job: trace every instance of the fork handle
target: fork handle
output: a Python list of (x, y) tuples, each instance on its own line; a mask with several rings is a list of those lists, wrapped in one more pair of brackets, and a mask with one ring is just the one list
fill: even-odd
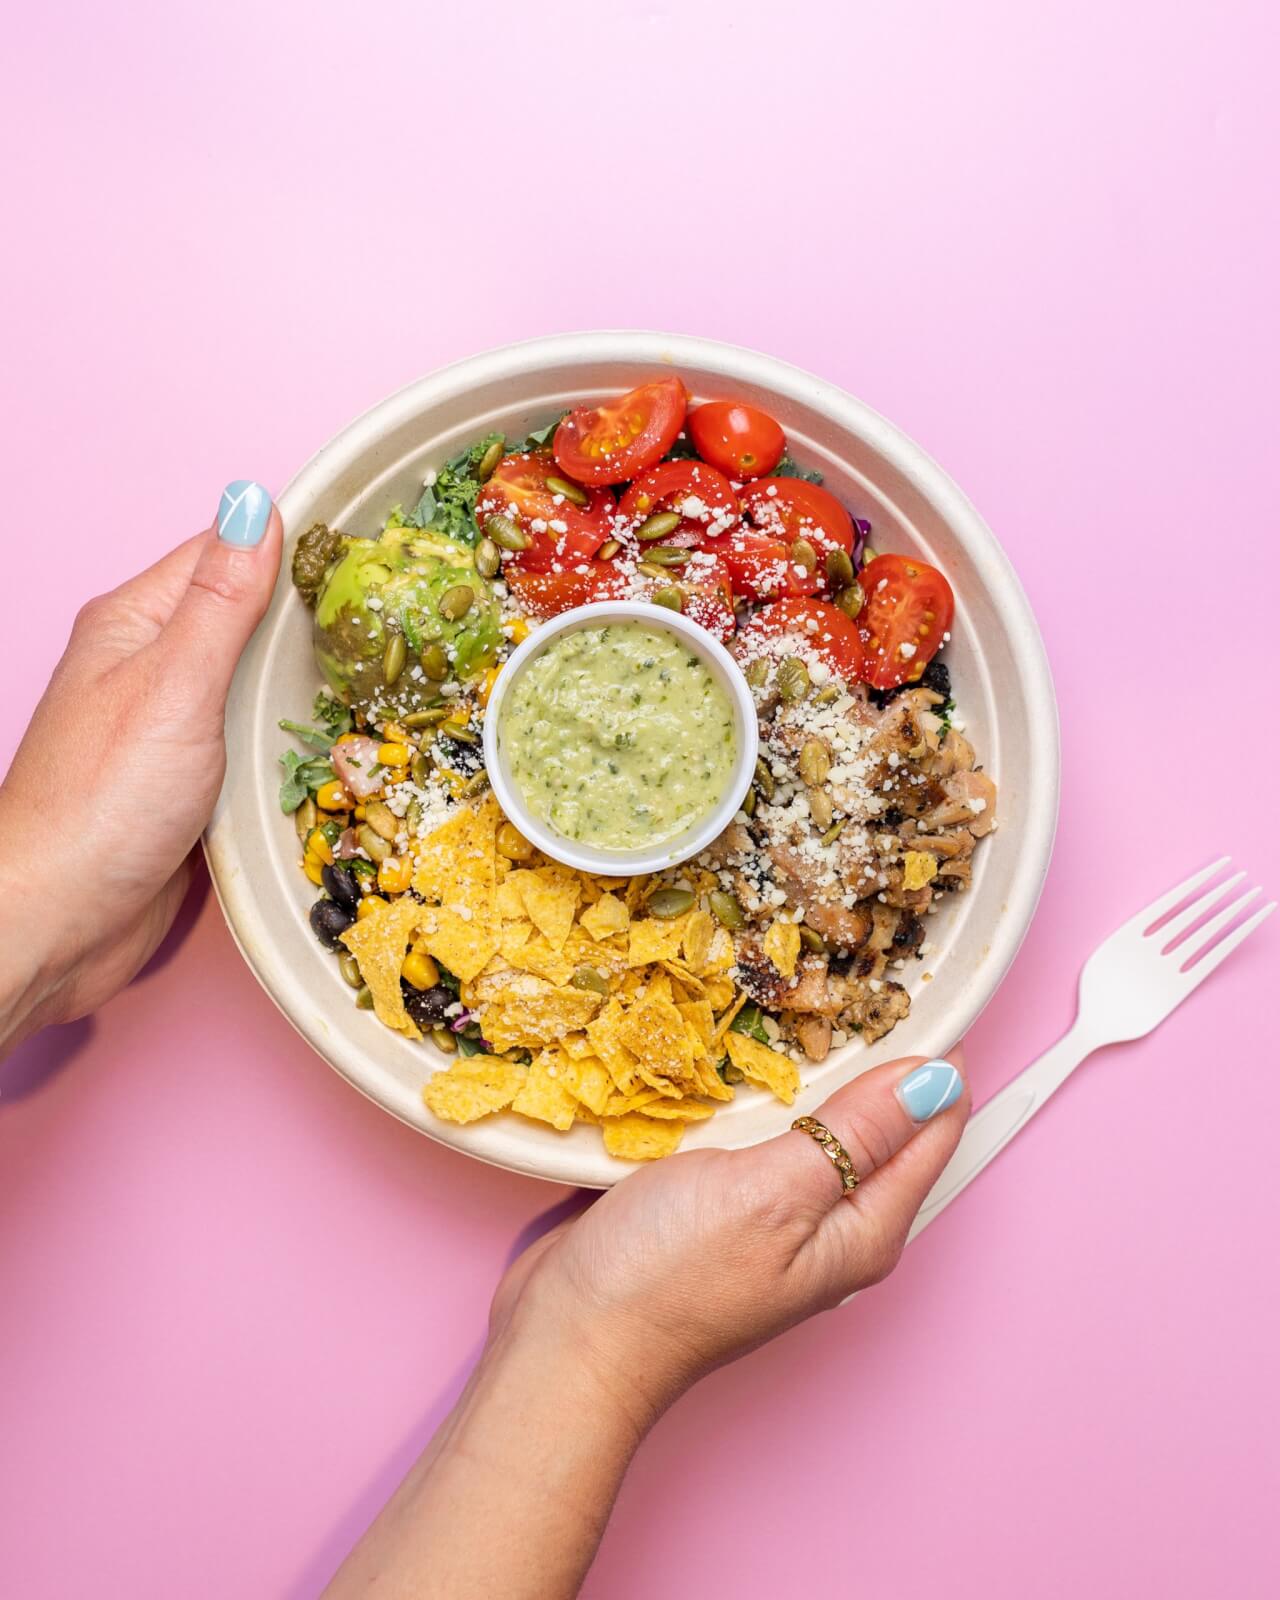
[(922, 1206), (908, 1234), (908, 1240), (915, 1238), (997, 1155), (1096, 1046), (1076, 1022), (1069, 1032), (972, 1115), (953, 1155)]

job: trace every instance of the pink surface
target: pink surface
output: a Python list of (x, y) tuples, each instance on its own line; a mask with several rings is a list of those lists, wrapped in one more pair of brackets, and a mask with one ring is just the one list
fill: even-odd
[[(1013, 972), (968, 1043), (980, 1099), (1066, 1026), (1079, 961), (1125, 914), (1214, 854), (1230, 850), (1276, 889), (1275, 422), (1275, 8), (1258, 4), (685, 5), (260, 5), (135, 4), (26, 6), (10, 20), (0, 131), (12, 153), (0, 290), (4, 322), (8, 593), (0, 754), (12, 748), (78, 604), (209, 520), (224, 480), (251, 474), (276, 487), (354, 412), (431, 367), (512, 338), (593, 325), (681, 329), (761, 347), (845, 385), (916, 435), (972, 494), (1012, 556), (1041, 618), (1061, 697), (1065, 776), (1060, 841), (1040, 914)], [(707, 1381), (662, 1423), (635, 1465), (586, 1593), (598, 1597), (818, 1594), (840, 1573), (855, 1591), (901, 1596), (1262, 1595), (1269, 1587), (1277, 1471), (1276, 935), (1270, 928), (1149, 1041), (1099, 1057), (874, 1293)], [(257, 989), (206, 893), (150, 972), (95, 1019), (35, 1040), (0, 1075), (0, 1590), (23, 1598), (313, 1596), (448, 1406), (477, 1350), (492, 1282), (525, 1233), (564, 1192), (472, 1165), (384, 1118), (314, 1059)]]

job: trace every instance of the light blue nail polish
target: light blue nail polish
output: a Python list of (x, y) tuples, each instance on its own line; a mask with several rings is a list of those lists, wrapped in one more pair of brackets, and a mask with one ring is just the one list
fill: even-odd
[(962, 1079), (956, 1068), (944, 1060), (933, 1060), (916, 1068), (897, 1085), (896, 1094), (914, 1122), (921, 1123), (955, 1103), (963, 1089)]
[(271, 497), (266, 489), (253, 480), (234, 480), (227, 485), (222, 494), (217, 515), (218, 536), (228, 544), (243, 548), (253, 548), (261, 541), (267, 528), (272, 507)]

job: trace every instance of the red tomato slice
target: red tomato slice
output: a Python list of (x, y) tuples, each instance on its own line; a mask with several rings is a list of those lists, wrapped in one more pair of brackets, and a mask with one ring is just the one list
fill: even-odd
[(880, 555), (864, 567), (858, 577), (866, 598), (857, 623), (867, 654), (866, 680), (878, 689), (888, 689), (918, 679), (939, 647), (954, 618), (954, 596), (948, 581), (938, 569), (899, 555)]
[(864, 674), (865, 659), (863, 644), (857, 627), (838, 607), (814, 598), (790, 598), (776, 601), (757, 610), (739, 634), (740, 647), (734, 653), (750, 658), (752, 646), (786, 635), (796, 635), (802, 640), (806, 653), (817, 655), (838, 676), (849, 682), (858, 681)]
[(515, 567), (534, 572), (546, 572), (591, 557), (612, 534), (612, 519), (616, 509), (612, 491), (602, 488), (587, 490), (587, 506), (578, 508), (563, 496), (556, 496), (546, 485), (547, 475), (556, 476), (554, 460), (543, 451), (504, 457), (484, 486), (477, 500), (475, 516), (481, 531), (487, 518), (498, 513), (511, 518), (529, 537), (530, 543), (524, 550), (504, 556), (504, 568)]
[(821, 554), (837, 548), (853, 553), (855, 533), (852, 517), (830, 492), (818, 485), (794, 478), (768, 478), (747, 485), (740, 496), (744, 517), (762, 531), (789, 544), (799, 539), (807, 539)]
[(613, 561), (587, 561), (560, 572), (535, 572), (511, 566), (504, 570), (504, 576), (516, 601), (525, 612), (541, 618), (549, 618), (579, 606), (602, 600), (625, 598), (630, 592), (630, 579)]
[(825, 581), (819, 567), (808, 571), (792, 559), (788, 544), (747, 527), (741, 527), (731, 533), (703, 541), (701, 552), (714, 555), (728, 572), (734, 596), (755, 601), (814, 594)]
[(688, 431), (698, 453), (705, 461), (736, 480), (747, 480), (761, 477), (773, 471), (785, 452), (785, 438), (782, 428), (770, 415), (746, 403), (735, 401), (715, 401), (697, 407), (688, 417)]
[(645, 384), (614, 400), (593, 408), (583, 407), (570, 411), (557, 428), (553, 442), (554, 457), (564, 475), (584, 485), (603, 485), (629, 481), (661, 459), (671, 447), (684, 421), (688, 396), (680, 379), (672, 377)]
[(722, 641), (729, 639), (734, 633), (736, 625), (729, 574), (722, 562), (704, 550), (696, 550), (685, 566), (660, 579), (636, 579), (643, 587), (643, 594), (650, 596), (666, 586), (678, 587), (683, 597), (683, 614)]
[(704, 537), (722, 534), (740, 522), (739, 502), (728, 479), (716, 469), (701, 462), (683, 460), (659, 463), (638, 477), (622, 496), (619, 507), (623, 514), (637, 523), (661, 511), (678, 511), (684, 519), (679, 529), (663, 539), (663, 543), (701, 541)]

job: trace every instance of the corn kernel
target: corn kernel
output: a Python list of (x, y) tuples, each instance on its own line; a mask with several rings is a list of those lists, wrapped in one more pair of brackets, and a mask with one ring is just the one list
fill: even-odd
[(460, 705), (451, 710), (446, 720), (446, 725), (451, 725), (464, 728), (470, 720), (470, 708), (464, 705)]
[(316, 803), (320, 809), (333, 812), (350, 810), (353, 802), (351, 795), (339, 781), (331, 780), (320, 786), (317, 792)]
[(361, 803), (355, 806), (353, 814), (354, 820), (357, 822), (365, 821), (367, 817), (367, 809), (365, 805)]
[(500, 673), (501, 668), (496, 666), (489, 669), (486, 673), (479, 692), (480, 705), (487, 706), (489, 700)]
[(406, 744), (410, 742), (409, 736), (399, 724), (393, 721), (384, 722), (382, 729), (383, 737), (386, 741)]
[(322, 886), (322, 869), (325, 863), (309, 851), (305, 855), (303, 861), (303, 870), (307, 877), (317, 886)]
[(389, 894), (401, 893), (409, 887), (413, 874), (413, 862), (409, 857), (388, 856), (378, 867), (377, 880), (380, 889)]
[(334, 861), (332, 848), (321, 828), (315, 828), (308, 836), (306, 843), (306, 853), (316, 857), (325, 865), (332, 865)]
[(505, 858), (512, 861), (526, 861), (534, 854), (532, 845), (511, 822), (503, 822), (497, 831), (496, 840), (497, 851)]
[(523, 642), (528, 637), (530, 629), (526, 620), (522, 618), (515, 618), (508, 626), (507, 630), (510, 640), (517, 645)]
[(423, 990), (438, 984), (440, 975), (437, 963), (429, 956), (415, 951), (407, 955), (402, 965), (401, 976), (416, 989)]
[(383, 781), (383, 793), (392, 788), (406, 781), (409, 774), (409, 768), (404, 766), (390, 767), (386, 769)]
[(357, 920), (363, 920), (388, 903), (381, 896), (374, 894), (363, 896), (357, 907)]
[(377, 758), (380, 764), (387, 767), (401, 767), (408, 764), (410, 753), (406, 744), (398, 742), (385, 742), (378, 747)]

